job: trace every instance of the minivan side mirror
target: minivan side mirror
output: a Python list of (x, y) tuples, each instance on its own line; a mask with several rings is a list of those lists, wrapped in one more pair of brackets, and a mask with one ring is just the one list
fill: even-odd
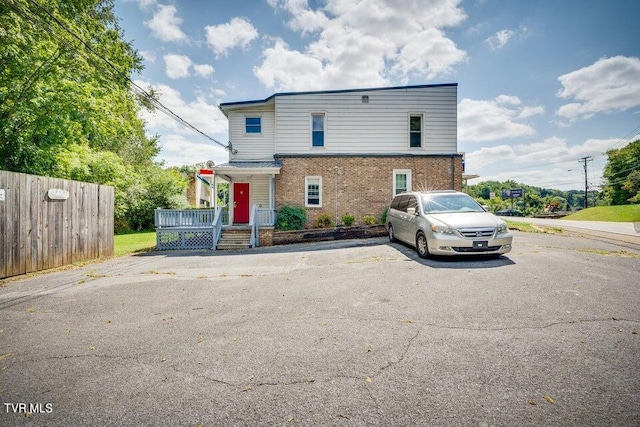
[(416, 208), (414, 207), (410, 207), (408, 208), (407, 209), (407, 213), (410, 215), (416, 215)]

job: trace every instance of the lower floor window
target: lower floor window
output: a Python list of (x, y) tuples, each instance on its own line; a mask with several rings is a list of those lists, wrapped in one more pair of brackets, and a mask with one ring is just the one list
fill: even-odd
[(305, 195), (305, 206), (310, 207), (322, 207), (322, 177), (305, 177), (305, 189), (306, 187)]
[(405, 170), (393, 169), (393, 194), (394, 196), (402, 192), (411, 191), (411, 170)]

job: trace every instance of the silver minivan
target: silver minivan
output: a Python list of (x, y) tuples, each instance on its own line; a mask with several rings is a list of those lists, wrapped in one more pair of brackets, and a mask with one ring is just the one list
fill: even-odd
[(433, 191), (429, 192), (407, 192), (396, 195), (387, 214), (387, 225), (389, 240), (393, 242), (399, 240), (415, 247), (419, 256), (425, 258), (431, 255), (467, 255), (490, 254), (498, 255), (508, 253), (512, 247), (512, 237), (505, 222), (487, 211), (467, 194), (455, 191)]

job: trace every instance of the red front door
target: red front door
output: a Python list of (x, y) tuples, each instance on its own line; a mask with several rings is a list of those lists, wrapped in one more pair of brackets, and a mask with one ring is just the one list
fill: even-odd
[(234, 223), (248, 223), (250, 218), (250, 210), (249, 187), (249, 183), (233, 183), (234, 205)]

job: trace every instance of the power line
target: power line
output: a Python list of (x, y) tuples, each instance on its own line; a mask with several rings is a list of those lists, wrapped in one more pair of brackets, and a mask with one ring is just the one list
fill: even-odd
[[(639, 124), (636, 128), (631, 131), (618, 141), (610, 147), (607, 151), (611, 150), (612, 149), (618, 145), (624, 142), (629, 141), (640, 136), (640, 135), (636, 134), (636, 131), (640, 131), (640, 126)], [(634, 138), (630, 138), (631, 135), (635, 135)]]
[[(142, 97), (164, 114), (170, 117), (179, 123), (211, 141), (216, 144), (226, 149), (230, 148), (228, 144), (222, 143), (199, 129), (166, 106), (140, 86), (133, 81), (130, 77), (120, 70), (108, 59), (104, 57), (99, 53), (89, 44), (64, 24), (47, 9), (34, 0), (27, 0), (41, 10), (55, 22), (60, 27), (67, 33), (80, 42), (87, 50), (98, 58), (109, 67), (109, 74), (113, 77), (119, 77), (124, 79), (130, 86), (132, 92)], [(64, 45), (77, 53), (81, 54), (95, 66), (93, 62), (86, 54), (57, 35), (48, 21), (28, 8), (27, 11), (36, 17), (50, 29), (46, 31)], [(24, 10), (20, 9), (14, 4), (7, 2), (10, 7), (25, 19), (32, 20), (24, 15)]]

